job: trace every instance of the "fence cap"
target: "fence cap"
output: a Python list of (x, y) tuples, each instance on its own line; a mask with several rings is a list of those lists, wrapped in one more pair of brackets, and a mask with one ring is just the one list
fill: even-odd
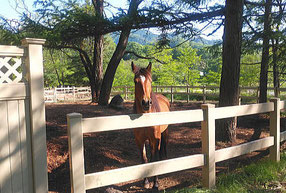
[(202, 109), (215, 108), (215, 104), (202, 104), (201, 107)]
[(74, 113), (76, 112), (67, 114), (67, 118), (72, 118), (70, 119), (77, 118), (82, 118), (82, 114), (80, 113)]
[(23, 46), (25, 46), (31, 44), (37, 44), (41, 45), (45, 44), (46, 40), (44, 39), (29, 38), (26, 38), (21, 41)]
[(276, 97), (274, 97), (270, 99), (271, 102), (278, 101), (280, 101), (280, 98)]

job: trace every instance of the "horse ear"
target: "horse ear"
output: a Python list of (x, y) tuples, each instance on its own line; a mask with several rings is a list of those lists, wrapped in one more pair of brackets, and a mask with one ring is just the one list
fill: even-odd
[(135, 73), (138, 71), (138, 67), (132, 62), (134, 61), (131, 62), (132, 72)]
[(146, 69), (147, 69), (147, 72), (148, 70), (151, 74), (152, 63), (150, 61), (149, 64)]

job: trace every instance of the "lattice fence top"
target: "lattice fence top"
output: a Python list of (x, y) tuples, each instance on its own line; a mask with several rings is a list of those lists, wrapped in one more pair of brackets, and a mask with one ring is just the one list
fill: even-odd
[(25, 76), (25, 67), (22, 61), (22, 57), (0, 57), (0, 84), (5, 83), (15, 83), (24, 82), (26, 81)]

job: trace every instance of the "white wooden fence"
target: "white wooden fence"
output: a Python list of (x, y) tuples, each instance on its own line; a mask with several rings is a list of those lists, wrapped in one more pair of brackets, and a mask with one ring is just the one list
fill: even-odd
[(0, 46), (0, 129), (1, 133), (0, 138), (0, 193), (43, 193), (48, 192), (47, 160), (46, 151), (46, 134), (43, 79), (43, 65), (42, 46), (46, 40), (38, 39), (33, 39), (27, 38), (22, 41), (22, 47), (10, 46)]
[[(170, 97), (170, 101), (174, 103), (174, 96), (186, 96), (187, 103), (188, 101), (189, 103), (191, 95), (192, 96), (198, 96), (202, 97), (203, 104), (204, 103), (206, 103), (207, 99), (211, 97), (214, 98), (218, 98), (219, 96), (219, 87), (217, 86), (187, 86), (189, 85), (183, 86), (159, 86), (155, 85), (154, 87), (153, 85), (153, 91), (160, 94), (169, 95)], [(258, 104), (259, 98), (259, 87), (245, 87), (241, 86), (239, 89), (240, 95), (240, 99), (252, 99), (256, 101)], [(120, 94), (124, 96), (125, 100), (130, 99), (134, 93), (134, 86), (117, 86), (112, 88), (112, 95)], [(272, 87), (268, 88), (268, 95), (270, 98), (273, 97), (280, 97), (280, 93), (286, 91), (286, 88), (270, 88)]]
[(45, 100), (47, 102), (69, 101), (73, 101), (73, 102), (77, 101), (86, 100), (91, 100), (91, 91), (90, 87), (61, 87), (59, 88), (46, 88), (44, 92)]
[[(201, 96), (203, 103), (206, 103), (207, 99), (211, 97), (214, 98), (214, 97), (219, 98), (219, 87), (215, 86), (158, 86), (154, 85), (153, 90), (154, 92), (170, 96), (170, 101), (174, 103), (174, 96), (185, 96), (187, 102), (191, 101), (189, 97), (196, 96)], [(47, 102), (70, 101), (91, 100), (91, 91), (90, 87), (65, 87), (61, 88), (45, 88), (45, 101)], [(134, 95), (134, 86), (117, 86), (112, 88), (111, 96), (118, 94), (122, 95), (125, 100), (133, 99)], [(240, 87), (240, 99), (254, 99), (258, 104), (259, 96), (259, 87)], [(279, 97), (281, 92), (286, 92), (286, 88), (268, 88), (268, 97)]]
[[(270, 158), (275, 161), (280, 161), (280, 141), (286, 140), (286, 132), (281, 133), (280, 138), (280, 110), (286, 108), (286, 101), (281, 101), (277, 97), (268, 103), (216, 108), (211, 104), (203, 104), (202, 109), (170, 112), (155, 113), (147, 114), (136, 114), (115, 116), (88, 118), (82, 118), (82, 115), (78, 113), (67, 114), (68, 128), (69, 153), (71, 189), (73, 193), (83, 193), (87, 190), (136, 179), (178, 171), (203, 166), (203, 177), (202, 181), (204, 187), (211, 188), (215, 186), (215, 163), (265, 148), (270, 147)], [(202, 153), (193, 155), (145, 164), (88, 174), (85, 175), (83, 145), (83, 133), (108, 131), (158, 125), (182, 123), (188, 122), (201, 122), (202, 130)], [(215, 120), (220, 119), (238, 116), (242, 116), (270, 112), (270, 136), (265, 138), (235, 146), (217, 150), (215, 150)]]

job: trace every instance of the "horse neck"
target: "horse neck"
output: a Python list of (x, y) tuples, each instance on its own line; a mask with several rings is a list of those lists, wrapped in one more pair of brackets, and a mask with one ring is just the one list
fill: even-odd
[(155, 93), (151, 92), (152, 106), (152, 112), (160, 112), (161, 111), (158, 99), (157, 98)]

